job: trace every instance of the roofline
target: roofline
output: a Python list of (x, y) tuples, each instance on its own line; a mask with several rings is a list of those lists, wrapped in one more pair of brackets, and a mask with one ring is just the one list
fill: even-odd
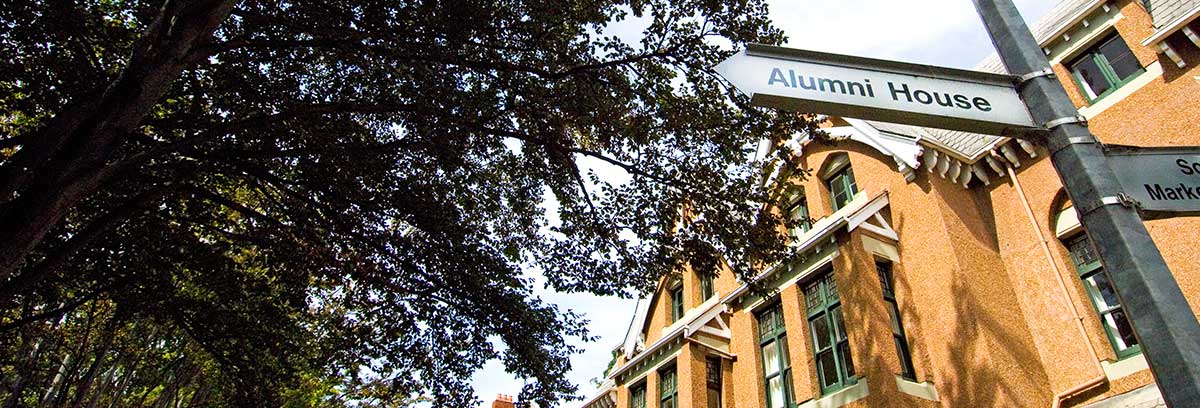
[[(631, 368), (640, 363), (658, 349), (665, 345), (670, 343), (685, 331), (689, 325), (685, 324), (678, 327), (660, 338), (632, 359), (628, 361), (623, 365), (612, 372), (607, 378), (615, 380), (619, 376), (627, 371)], [(718, 301), (714, 306), (722, 303)]]
[(1160, 42), (1164, 40), (1200, 15), (1200, 4), (1191, 10), (1175, 20), (1166, 25), (1161, 29), (1157, 31), (1149, 37), (1142, 41), (1142, 46), (1149, 46), (1152, 44)]
[(595, 395), (583, 402), (579, 407), (586, 407), (595, 402), (608, 395), (615, 390), (615, 384), (607, 383), (607, 380), (603, 387), (597, 391)]
[(982, 148), (971, 157), (965, 155), (956, 149), (948, 146), (935, 139), (929, 138), (919, 140), (918, 143), (924, 143), (929, 147), (937, 150), (967, 164), (975, 164), (987, 156), (989, 152), (1013, 139), (1010, 137), (1001, 136), (984, 148)]
[(1073, 26), (1083, 20), (1097, 8), (1108, 3), (1108, 0), (1094, 0), (1089, 3), (1087, 3), (1068, 19), (1063, 23), (1054, 28), (1050, 35), (1043, 39), (1037, 39), (1040, 46), (1044, 46), (1045, 44), (1058, 37), (1067, 31)]

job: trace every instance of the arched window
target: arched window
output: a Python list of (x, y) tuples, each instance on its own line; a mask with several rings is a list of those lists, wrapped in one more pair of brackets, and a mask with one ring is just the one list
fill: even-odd
[(844, 153), (837, 153), (826, 159), (819, 174), (829, 192), (833, 210), (836, 211), (842, 208), (847, 204), (851, 202), (858, 191), (852, 168), (848, 156)]
[(1056, 235), (1060, 238), (1069, 251), (1072, 263), (1096, 311), (1108, 338), (1118, 358), (1122, 358), (1140, 353), (1140, 348), (1124, 309), (1114, 290), (1107, 272), (1102, 265), (1091, 240), (1082, 231), (1077, 213), (1069, 201), (1065, 201), (1060, 204), (1061, 209), (1057, 212), (1054, 225)]
[(785, 214), (788, 220), (792, 223), (789, 232), (790, 236), (795, 239), (801, 236), (811, 228), (811, 222), (807, 199), (803, 189), (797, 189), (789, 195), (788, 201), (785, 205)]

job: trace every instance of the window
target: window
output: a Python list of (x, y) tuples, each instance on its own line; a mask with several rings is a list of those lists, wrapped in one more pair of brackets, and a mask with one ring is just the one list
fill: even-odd
[(790, 365), (786, 339), (786, 333), (781, 304), (777, 304), (758, 313), (757, 319), (766, 390), (767, 408), (789, 407), (793, 405), (792, 385)]
[(678, 408), (677, 393), (677, 380), (675, 367), (672, 366), (663, 370), (658, 373), (660, 380), (660, 408)]
[(713, 274), (705, 273), (700, 273), (700, 285), (701, 297), (704, 301), (708, 299), (715, 295), (714, 282), (714, 278)]
[(640, 384), (635, 386), (630, 389), (631, 396), (630, 397), (630, 408), (646, 408), (646, 386), (644, 382)]
[(671, 291), (671, 302), (672, 322), (677, 321), (682, 318), (684, 313), (683, 298), (683, 289), (681, 285)]
[(811, 332), (816, 366), (822, 393), (830, 392), (854, 383), (856, 379), (852, 361), (838, 292), (834, 276), (831, 272), (811, 283), (805, 290), (806, 312)]
[(811, 229), (811, 221), (806, 198), (803, 192), (798, 192), (790, 198), (786, 208), (786, 215), (789, 221), (794, 222), (789, 231), (792, 238), (796, 238)]
[(1144, 71), (1123, 39), (1115, 32), (1104, 39), (1067, 64), (1078, 86), (1090, 103), (1111, 93)]
[(1082, 235), (1069, 242), (1068, 247), (1070, 251), (1072, 260), (1099, 315), (1108, 337), (1118, 357), (1120, 358), (1136, 354), (1140, 351), (1140, 347), (1114, 289), (1111, 284), (1107, 273), (1103, 268), (1091, 242), (1086, 235)]
[(894, 283), (892, 265), (889, 263), (876, 261), (876, 267), (882, 287), (883, 296), (890, 315), (893, 339), (897, 355), (900, 361), (901, 373), (898, 373), (904, 378), (915, 381), (915, 371), (899, 311), (894, 291)]
[(722, 381), (721, 360), (714, 357), (706, 357), (707, 408), (721, 408), (721, 385)]
[(837, 211), (853, 200), (854, 195), (858, 192), (851, 167), (847, 165), (835, 173), (827, 179), (827, 186), (830, 192), (834, 211)]

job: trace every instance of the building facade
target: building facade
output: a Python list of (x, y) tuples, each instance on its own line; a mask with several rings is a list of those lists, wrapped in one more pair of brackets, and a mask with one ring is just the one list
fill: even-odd
[[(767, 296), (727, 273), (707, 278), (685, 270), (678, 279), (663, 280), (655, 293), (641, 302), (627, 338), (614, 351), (617, 359), (601, 391), (583, 404), (586, 408), (935, 407), (1124, 407), (1161, 406), (1161, 398), (1124, 313), (1043, 147), (1022, 140), (845, 118), (830, 118), (827, 132), (841, 142), (829, 145), (798, 136), (800, 168), (813, 170), (806, 179), (781, 166), (769, 183), (792, 180), (800, 186), (780, 192), (776, 211), (801, 221), (790, 231), (798, 256), (762, 271), (753, 281), (775, 289)], [(1200, 36), (1200, 0), (1066, 0), (1031, 28), (1093, 133), (1105, 144), (1148, 146), (1200, 146)], [(1182, 217), (1145, 222), (1195, 312), (1200, 312), (1200, 217)], [(1003, 71), (994, 57), (980, 64), (980, 70)]]

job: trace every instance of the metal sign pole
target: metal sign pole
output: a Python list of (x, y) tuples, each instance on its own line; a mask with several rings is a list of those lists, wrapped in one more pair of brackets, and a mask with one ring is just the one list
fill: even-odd
[(1117, 178), (1107, 162), (1101, 146), (1078, 117), (1078, 112), (1058, 80), (1040, 73), (1052, 72), (1046, 57), (1019, 14), (1011, 0), (973, 0), (1002, 61), (1011, 73), (1028, 79), (1020, 88), (1020, 93), (1036, 123), (1043, 124), (1051, 130), (1045, 141), (1053, 164), (1080, 216), (1081, 222), (1095, 246), (1128, 315), (1149, 366), (1167, 404), (1173, 407), (1193, 406), (1200, 398), (1200, 325), (1135, 209), (1128, 205)]

